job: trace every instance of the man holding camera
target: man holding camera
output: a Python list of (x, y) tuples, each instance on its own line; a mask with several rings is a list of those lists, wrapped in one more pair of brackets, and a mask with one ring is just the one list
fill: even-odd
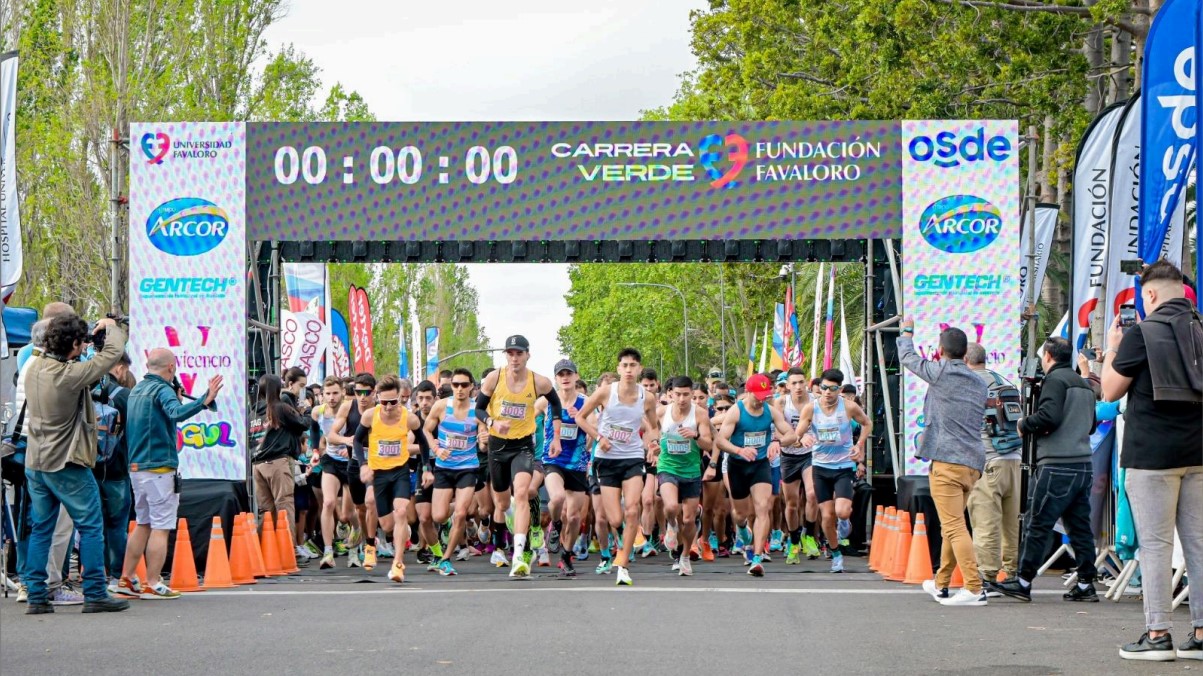
[(1058, 337), (1048, 338), (1043, 347), (1042, 364), (1045, 374), (1035, 412), (1019, 421), (1019, 433), (1032, 439), (1037, 467), (1036, 479), (1031, 488), (1028, 512), (1025, 519), (1025, 538), (1021, 549), (1018, 576), (989, 586), (990, 590), (1027, 602), (1031, 601), (1031, 584), (1048, 551), (1049, 538), (1057, 520), (1061, 519), (1068, 533), (1076, 561), (1078, 578), (1076, 586), (1062, 596), (1067, 601), (1098, 602), (1093, 582), (1096, 576), (1094, 537), (1091, 528), (1090, 498), (1092, 475), (1090, 436), (1095, 426), (1095, 395), (1085, 380), (1073, 370), (1074, 351), (1068, 340)]
[[(128, 608), (128, 602), (110, 597), (106, 589), (103, 519), (98, 486), (92, 472), (98, 452), (95, 411), (90, 400), (90, 389), (119, 361), (126, 345), (126, 332), (113, 319), (101, 319), (90, 336), (86, 322), (73, 314), (54, 317), (46, 328), (43, 356), (31, 362), (25, 376), (25, 392), (28, 409), (26, 475), (31, 502), (32, 531), (28, 548), (28, 614), (54, 613), (54, 608), (48, 603), (46, 566), (60, 505), (65, 507), (80, 534), (80, 563), (83, 573), (84, 613), (121, 611)], [(105, 334), (104, 347), (88, 362), (78, 361), (85, 348), (100, 332)]]

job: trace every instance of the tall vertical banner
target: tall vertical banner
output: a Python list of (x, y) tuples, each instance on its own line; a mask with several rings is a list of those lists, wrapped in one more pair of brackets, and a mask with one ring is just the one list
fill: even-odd
[(830, 280), (827, 300), (826, 323), (826, 329), (824, 347), (824, 370), (832, 368), (834, 346), (833, 342), (834, 338), (834, 290), (836, 274), (836, 267), (833, 263), (830, 270)]
[(812, 380), (818, 376), (817, 365), (820, 352), (819, 343), (820, 311), (822, 303), (823, 276), (824, 264), (820, 262), (816, 280), (815, 297), (813, 311), (811, 353), (811, 365), (810, 376)]
[(353, 352), (354, 356), (353, 367), (356, 373), (375, 373), (374, 358), (373, 331), (370, 303), (367, 296), (366, 290), (353, 285), (349, 288), (348, 305), (351, 339), (353, 343)]
[(350, 343), (350, 337), (348, 325), (342, 313), (335, 309), (331, 308), (331, 341), (327, 349), (326, 360), (328, 376), (345, 377), (352, 375), (352, 360), (348, 347)]
[(1198, 131), (1197, 80), (1199, 39), (1201, 12), (1199, 0), (1166, 0), (1153, 19), (1146, 39), (1142, 75), (1141, 113), (1142, 118), (1139, 206), (1140, 222), (1139, 253), (1142, 260), (1153, 263), (1161, 252), (1175, 209), (1185, 193), (1190, 168), (1195, 155)]
[(1031, 236), (1026, 217), (1021, 227), (1020, 250), (1021, 262), (1019, 284), (1019, 294), (1021, 305), (1027, 302), (1027, 285), (1030, 278), (1033, 288), (1033, 302), (1039, 299), (1050, 255), (1051, 247), (1059, 211), (1059, 205), (1040, 203), (1036, 205), (1034, 217), (1035, 223), (1035, 258), (1034, 271), (1029, 274), (1029, 251)]
[(408, 379), (410, 374), (409, 359), (405, 334), (405, 325), (402, 321), (398, 326), (399, 343), (398, 374), (400, 378)]
[(17, 188), (15, 128), (16, 118), (18, 57), (16, 52), (0, 54), (0, 301), (7, 302), (21, 276), (23, 261)]
[(320, 379), (322, 362), (332, 337), (326, 302), (326, 274), (325, 265), (320, 263), (285, 263), (283, 269), (288, 309), (281, 312), (281, 362), (284, 368), (301, 367), (310, 380)]
[[(947, 325), (963, 329), (970, 339), (985, 345), (988, 367), (1012, 379), (1019, 369), (1020, 296), (1018, 292), (1019, 246), (1019, 198), (1018, 129), (1015, 121), (903, 121), (903, 242), (906, 261), (903, 271), (905, 314), (915, 319), (915, 347), (925, 359), (936, 359), (939, 333)], [(914, 457), (924, 428), (923, 406), (928, 384), (906, 371), (903, 388), (905, 473), (926, 474), (928, 463)]]
[(785, 366), (785, 358), (786, 344), (785, 340), (787, 324), (784, 304), (776, 303), (774, 310), (774, 317), (772, 341), (772, 349), (768, 366), (769, 370), (783, 370)]
[(1071, 341), (1078, 350), (1088, 344), (1093, 321), (1101, 321), (1100, 304), (1106, 269), (1110, 217), (1114, 139), (1125, 105), (1122, 101), (1106, 108), (1088, 127), (1078, 149), (1072, 185), (1071, 220), (1072, 243), (1071, 276)]
[(425, 370), (425, 377), (432, 380), (436, 378), (439, 370), (439, 328), (435, 326), (425, 328), (425, 353), (426, 357)]
[(165, 347), (175, 352), (179, 378), (187, 395), (202, 397), (209, 378), (222, 374), (226, 384), (216, 401), (216, 412), (205, 411), (177, 426), (181, 473), (184, 478), (247, 480), (246, 404), (246, 344), (245, 127), (238, 123), (166, 123), (131, 125), (129, 228), (129, 259), (131, 335), (128, 350), (136, 377), (145, 376), (146, 355), (151, 349)]
[(757, 346), (759, 338), (758, 335), (758, 328), (754, 328), (754, 333), (748, 355), (747, 373), (746, 378), (750, 378), (756, 371)]
[(844, 373), (844, 384), (854, 384), (857, 388), (858, 394), (861, 390), (862, 383), (855, 370), (849, 346), (849, 341), (845, 315), (844, 299), (841, 291), (840, 310), (839, 369)]

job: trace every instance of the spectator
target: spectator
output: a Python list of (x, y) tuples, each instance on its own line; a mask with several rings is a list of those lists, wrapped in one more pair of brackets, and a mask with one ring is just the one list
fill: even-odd
[(303, 415), (308, 415), (309, 407), (305, 395), (307, 376), (304, 370), (298, 367), (291, 367), (285, 371), (283, 377), (284, 389), (281, 395), (283, 400)]
[(440, 389), (444, 387), (451, 389), (451, 382), (453, 374), (451, 370), (444, 369), (439, 372), (438, 381), (439, 379), (438, 386)]
[[(973, 529), (973, 539), (980, 572), (985, 583), (997, 581), (999, 571), (1006, 571), (1008, 578), (1018, 574), (1019, 521), (1022, 473), (1021, 464), (1022, 446), (1016, 430), (1007, 428), (994, 431), (992, 426), (1005, 424), (1004, 420), (986, 421), (983, 425), (981, 438), (986, 460), (982, 478), (976, 483), (968, 501), (968, 509)], [(1008, 382), (998, 374), (985, 368), (986, 353), (984, 347), (978, 343), (969, 343), (965, 358), (966, 365), (983, 379), (988, 387)]]
[(54, 317), (46, 328), (43, 356), (32, 361), (25, 377), (28, 424), (28, 445), (26, 453), (26, 478), (31, 501), (32, 530), (28, 547), (28, 614), (52, 613), (54, 608), (48, 603), (46, 566), (60, 505), (65, 506), (80, 534), (80, 562), (83, 572), (85, 613), (120, 611), (128, 608), (128, 602), (110, 597), (106, 590), (103, 524), (99, 490), (92, 472), (98, 449), (95, 431), (95, 412), (89, 401), (89, 390), (119, 359), (127, 343), (125, 331), (109, 318), (99, 321), (94, 331), (107, 331), (105, 346), (90, 362), (77, 362), (90, 340), (86, 322), (72, 314)]
[(106, 573), (109, 579), (109, 591), (112, 595), (117, 593), (127, 542), (131, 492), (129, 475), (126, 430), (128, 396), (135, 380), (130, 370), (131, 361), (128, 354), (123, 353), (118, 362), (93, 392), (93, 399), (116, 410), (117, 414), (116, 424), (107, 431), (108, 435), (116, 437), (115, 447), (110, 457), (105, 461), (97, 460), (93, 473), (99, 487), (104, 527)]
[(1119, 464), (1126, 469), (1125, 486), (1133, 514), (1140, 551), (1146, 631), (1137, 642), (1125, 645), (1120, 652), (1122, 658), (1153, 661), (1174, 660), (1175, 652), (1170, 633), (1172, 593), (1171, 564), (1175, 528), (1180, 539), (1191, 585), (1190, 608), (1194, 634), (1177, 648), (1177, 657), (1203, 660), (1203, 594), (1195, 588), (1203, 579), (1203, 420), (1200, 410), (1203, 399), (1203, 333), (1199, 315), (1185, 297), (1182, 274), (1175, 266), (1164, 260), (1148, 265), (1141, 274), (1139, 286), (1147, 315), (1144, 321), (1125, 331), (1116, 323), (1110, 328), (1102, 378), (1104, 400), (1115, 401), (1127, 394), (1126, 425)]
[[(206, 408), (215, 411), (214, 401), (222, 386), (222, 376), (216, 375), (210, 379), (205, 397), (183, 404), (173, 384), (177, 367), (176, 357), (168, 348), (150, 350), (147, 361), (147, 376), (129, 393), (127, 432), (130, 476), (134, 499), (136, 526), (128, 541), (118, 593), (129, 597), (158, 600), (179, 598), (180, 593), (171, 589), (161, 580), (160, 573), (166, 558), (168, 532), (176, 527), (179, 501), (179, 485), (176, 423), (187, 420)], [(147, 584), (143, 587), (135, 575), (138, 562), (146, 555)]]
[(1094, 536), (1091, 529), (1090, 497), (1092, 482), (1092, 470), (1090, 436), (1095, 427), (1095, 396), (1087, 382), (1073, 370), (1073, 346), (1065, 338), (1053, 337), (1044, 342), (1041, 360), (1045, 375), (1034, 414), (1019, 420), (1018, 432), (1032, 438), (1037, 468), (1035, 480), (1031, 487), (1018, 575), (1000, 583), (991, 583), (990, 590), (1024, 601), (1031, 601), (1031, 584), (1048, 552), (1049, 540), (1058, 519), (1062, 521), (1074, 552), (1078, 576), (1076, 585), (1063, 595), (1064, 601), (1097, 602), (1098, 598), (1093, 582), (1096, 577)]
[[(933, 581), (924, 582), (925, 589), (941, 604), (961, 606), (984, 606), (987, 602), (980, 577), (973, 544), (964, 517), (967, 499), (981, 475), (986, 460), (980, 437), (987, 396), (987, 386), (963, 361), (968, 345), (967, 335), (953, 326), (942, 331), (939, 340), (941, 358), (939, 362), (927, 361), (916, 353), (913, 345), (914, 321), (904, 318), (897, 343), (899, 360), (906, 368), (929, 384), (923, 409), (926, 427), (915, 456), (932, 461), (929, 476), (931, 496), (937, 510), (943, 538), (940, 567)], [(964, 579), (964, 589), (950, 595), (948, 589), (954, 569), (959, 565)]]
[(261, 513), (285, 510), (290, 524), (295, 522), (293, 461), (299, 457), (302, 437), (309, 428), (309, 420), (282, 398), (284, 382), (277, 376), (269, 374), (260, 379), (254, 417), (250, 426), (255, 497)]

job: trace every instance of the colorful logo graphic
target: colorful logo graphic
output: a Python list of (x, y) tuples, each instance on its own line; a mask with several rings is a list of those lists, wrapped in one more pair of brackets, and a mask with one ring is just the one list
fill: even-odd
[(139, 294), (146, 299), (218, 299), (225, 298), (227, 294), (235, 290), (239, 281), (239, 277), (148, 277), (141, 280), (138, 285)]
[(170, 150), (170, 140), (167, 134), (160, 132), (155, 133), (147, 133), (142, 136), (140, 143), (141, 148), (143, 152), (148, 159), (148, 164), (161, 164)]
[(206, 253), (217, 247), (224, 240), (229, 229), (229, 222), (227, 213), (215, 204), (202, 198), (186, 197), (171, 200), (160, 205), (151, 214), (147, 221), (147, 235), (151, 243), (162, 252), (177, 256), (193, 256)]
[(970, 195), (953, 195), (936, 201), (925, 208), (920, 221), (920, 232), (928, 243), (944, 252), (957, 254), (975, 252), (988, 246), (1000, 235), (1002, 224), (1000, 209), (984, 199)]
[(232, 448), (236, 445), (232, 437), (232, 424), (223, 421), (215, 423), (193, 422), (177, 426), (177, 450), (189, 449), (200, 450), (216, 447)]
[(913, 159), (920, 162), (933, 161), (936, 166), (943, 168), (957, 167), (963, 162), (972, 163), (982, 160), (1004, 161), (1010, 157), (1012, 148), (1010, 140), (1006, 136), (998, 135), (986, 139), (984, 127), (980, 127), (975, 131), (961, 138), (951, 131), (945, 131), (937, 133), (934, 140), (926, 135), (915, 136), (908, 145), (908, 151)]
[(181, 329), (174, 326), (165, 326), (164, 331), (168, 347), (176, 352), (177, 374), (185, 394), (191, 397), (199, 379), (197, 370), (213, 371), (233, 368), (233, 358), (227, 354), (210, 354), (205, 352), (209, 341), (211, 330), (208, 326), (187, 327), (183, 332), (185, 336), (193, 336), (182, 340)]
[[(699, 146), (699, 162), (712, 180), (710, 184), (713, 188), (734, 188), (740, 184), (736, 179), (747, 164), (749, 156), (749, 148), (747, 140), (740, 134), (732, 133), (724, 137), (715, 133), (704, 137)], [(726, 160), (732, 164), (724, 171), (716, 165), (723, 160), (724, 150), (726, 154)]]

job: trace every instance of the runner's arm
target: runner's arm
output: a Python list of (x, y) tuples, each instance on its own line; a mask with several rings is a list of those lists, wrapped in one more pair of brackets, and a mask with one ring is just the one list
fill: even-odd
[(555, 435), (553, 441), (558, 440), (561, 432), (561, 425), (563, 406), (558, 394), (548, 378), (540, 376), (536, 385), (546, 385), (546, 391), (537, 391), (537, 393), (543, 396), (547, 402), (548, 411), (551, 417), (553, 429)]
[(431, 457), (431, 444), (428, 442), (427, 435), (421, 431), (421, 424), (415, 415), (409, 415), (409, 430), (415, 432), (415, 443), (418, 445), (419, 449), (423, 472), (431, 471), (432, 464)]
[(658, 402), (655, 398), (645, 397), (645, 420), (649, 429), (649, 443), (656, 448), (658, 453), (660, 434), (660, 420), (658, 416)]
[(787, 447), (796, 445), (798, 441), (798, 437), (793, 429), (790, 428), (784, 417), (782, 411), (775, 407), (771, 411), (774, 427), (778, 435), (777, 441), (783, 446)]
[(362, 465), (366, 465), (366, 453), (365, 448), (370, 442), (370, 434), (372, 418), (372, 412), (370, 411), (364, 414), (352, 440), (352, 444), (353, 454), (356, 460)]
[(446, 399), (435, 402), (433, 407), (431, 413), (426, 420), (420, 435), (427, 437), (428, 444), (432, 448), (437, 447), (437, 434), (438, 426), (441, 422), (446, 405)]
[(708, 452), (713, 449), (714, 443), (711, 432), (711, 428), (710, 419), (706, 408), (695, 405), (695, 419), (697, 423), (698, 431), (698, 435), (696, 442), (701, 450)]
[(353, 439), (343, 434), (346, 426), (351, 406), (356, 404), (351, 401), (345, 401), (340, 407), (338, 411), (333, 425), (330, 432), (327, 436), (328, 440), (337, 444), (350, 445), (353, 443)]
[(596, 439), (600, 437), (599, 432), (594, 420), (590, 418), (591, 414), (595, 411), (603, 400), (609, 396), (609, 387), (608, 385), (597, 390), (587, 398), (577, 416), (577, 422), (578, 426), (581, 430), (585, 431), (587, 435)]
[(495, 370), (485, 377), (480, 384), (480, 391), (477, 398), (475, 408), (484, 414), (477, 417), (487, 417), (487, 412), (490, 401), (498, 380), (497, 375), (501, 371)]

